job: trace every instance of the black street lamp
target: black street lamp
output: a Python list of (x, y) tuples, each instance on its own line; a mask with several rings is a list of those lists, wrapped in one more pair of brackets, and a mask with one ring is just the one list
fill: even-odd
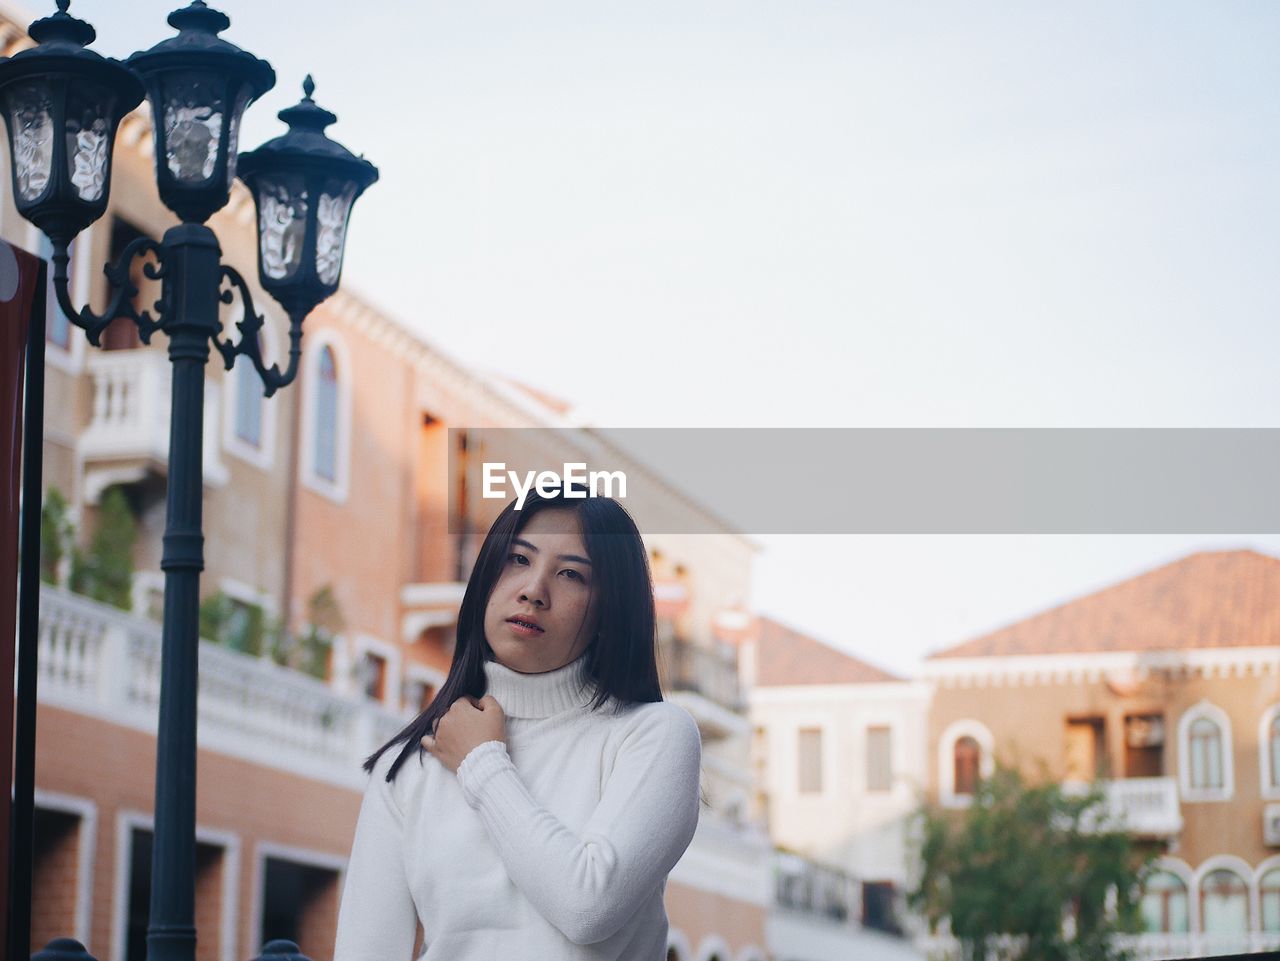
[[(173, 367), (166, 525), (161, 566), (165, 573), (161, 686), (156, 771), (155, 832), (147, 955), (149, 961), (195, 961), (194, 882), (199, 573), (203, 570), (202, 477), (204, 370), (213, 343), (229, 371), (240, 354), (254, 364), (268, 396), (297, 377), (303, 321), (309, 311), (337, 290), (350, 209), (358, 195), (379, 177), (375, 167), (328, 138), (322, 131), (337, 118), (311, 101), (314, 85), (308, 76), (303, 102), (280, 113), (290, 132), (237, 159), (239, 123), (246, 106), (272, 87), (276, 78), (270, 65), (217, 36), (231, 21), (199, 0), (167, 18), (178, 34), (120, 63), (85, 49), (97, 36), (92, 26), (67, 14), (69, 0), (57, 0), (58, 12), (29, 27), (37, 45), (0, 62), (0, 104), (9, 132), (14, 195), (18, 211), (52, 241), (53, 282), (58, 304), (95, 346), (107, 324), (120, 315), (133, 319), (145, 344), (156, 330), (167, 334)], [(103, 315), (72, 305), (68, 287), (68, 247), (73, 237), (106, 212), (114, 136), (121, 118), (141, 102), (144, 88), (152, 106), (157, 180), (162, 201), (182, 220), (159, 241), (136, 239), (107, 270), (113, 291)], [(238, 162), (258, 206), (260, 283), (289, 314), (291, 347), (288, 369), (265, 368), (256, 336), (263, 323), (240, 274), (222, 262), (217, 236), (203, 223), (227, 203)], [(135, 309), (129, 267), (135, 257), (150, 255), (146, 275), (163, 283), (156, 317)], [(244, 309), (237, 343), (222, 340), (218, 307), (240, 296)]]

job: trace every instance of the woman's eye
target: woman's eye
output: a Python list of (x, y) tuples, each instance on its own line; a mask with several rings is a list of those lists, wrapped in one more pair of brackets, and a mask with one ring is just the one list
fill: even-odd
[(508, 556), (508, 561), (512, 563), (519, 564), (523, 562), (527, 563), (527, 558), (523, 555), (517, 553), (513, 553)]
[(582, 581), (586, 580), (578, 571), (571, 569), (567, 569), (561, 572), (570, 576), (570, 579), (574, 579)]

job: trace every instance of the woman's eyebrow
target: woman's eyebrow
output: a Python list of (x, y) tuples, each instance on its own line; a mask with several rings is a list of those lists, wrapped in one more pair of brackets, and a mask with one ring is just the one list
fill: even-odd
[[(591, 566), (591, 561), (587, 558), (578, 555), (570, 554), (562, 554), (557, 556), (560, 560), (576, 562), (584, 565)], [(517, 537), (512, 539), (512, 544), (521, 546), (536, 553), (540, 550), (529, 542)]]

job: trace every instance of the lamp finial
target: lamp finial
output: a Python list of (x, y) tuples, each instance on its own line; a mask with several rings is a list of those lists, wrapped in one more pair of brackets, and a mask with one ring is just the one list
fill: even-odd
[(312, 75), (308, 74), (305, 78), (303, 84), (304, 95), (307, 100), (311, 100), (313, 96), (315, 88), (315, 84)]

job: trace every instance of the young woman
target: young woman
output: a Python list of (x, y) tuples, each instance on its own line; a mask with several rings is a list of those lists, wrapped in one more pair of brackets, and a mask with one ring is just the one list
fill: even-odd
[(365, 762), (372, 775), (361, 809), (341, 901), (334, 961), (410, 961), (419, 920), (424, 932), (422, 961), (665, 961), (668, 927), (663, 898), (667, 876), (691, 841), (698, 821), (701, 744), (696, 723), (685, 710), (662, 700), (656, 665), (653, 590), (643, 543), (631, 517), (613, 499), (530, 495), (519, 512), (509, 503), (487, 534), (460, 607), (456, 647), (449, 675), (430, 707)]

